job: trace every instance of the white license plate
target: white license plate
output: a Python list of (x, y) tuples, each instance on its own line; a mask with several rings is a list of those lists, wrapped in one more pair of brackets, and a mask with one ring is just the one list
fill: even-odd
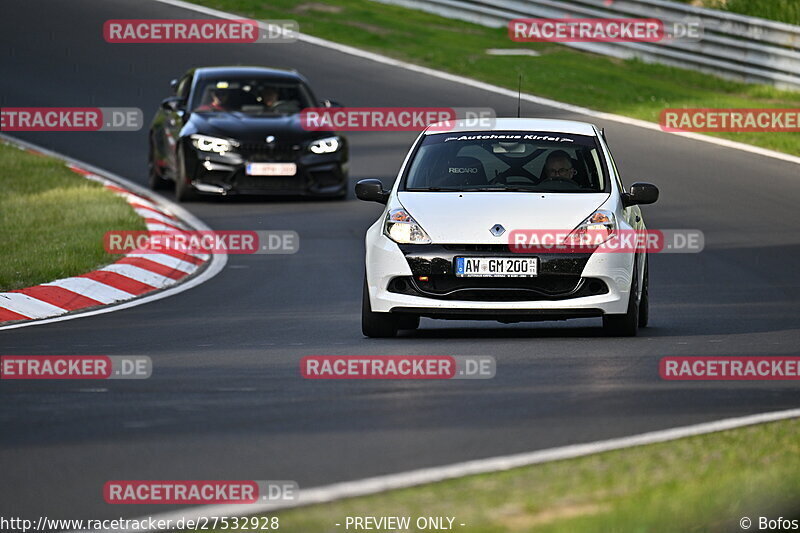
[(246, 172), (248, 175), (259, 176), (292, 176), (296, 174), (297, 168), (295, 163), (247, 163), (246, 168)]
[(480, 257), (456, 257), (456, 277), (533, 277), (537, 276), (538, 264), (537, 258), (502, 258)]

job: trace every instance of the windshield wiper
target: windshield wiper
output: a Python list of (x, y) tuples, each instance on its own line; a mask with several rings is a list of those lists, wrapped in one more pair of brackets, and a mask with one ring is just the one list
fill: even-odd
[(487, 188), (472, 189), (472, 190), (483, 191), (492, 191), (507, 192), (505, 191), (514, 192), (536, 192), (536, 188), (524, 187), (489, 187)]
[(475, 187), (453, 188), (431, 187), (426, 187), (424, 188), (407, 188), (406, 191), (413, 192), (426, 192), (430, 191), (437, 192), (441, 191), (452, 192), (538, 192), (536, 189), (523, 187)]

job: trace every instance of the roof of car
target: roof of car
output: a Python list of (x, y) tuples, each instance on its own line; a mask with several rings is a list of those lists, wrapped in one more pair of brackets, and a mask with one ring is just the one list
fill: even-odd
[(596, 136), (593, 124), (589, 123), (576, 121), (533, 118), (495, 118), (491, 126), (475, 126), (474, 121), (456, 120), (454, 127), (445, 129), (434, 127), (438, 124), (431, 125), (423, 132), (427, 135), (441, 133), (499, 131), (528, 131), (561, 133)]
[(273, 78), (277, 80), (305, 80), (297, 71), (272, 68), (252, 66), (218, 66), (216, 67), (204, 67), (196, 69), (195, 74), (198, 78), (220, 77), (252, 76)]

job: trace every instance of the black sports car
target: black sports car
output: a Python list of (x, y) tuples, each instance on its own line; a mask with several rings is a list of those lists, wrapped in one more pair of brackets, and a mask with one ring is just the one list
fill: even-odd
[(346, 139), (332, 131), (307, 131), (301, 127), (300, 113), (304, 108), (332, 106), (331, 101), (318, 102), (302, 76), (298, 72), (258, 67), (209, 67), (190, 70), (171, 84), (175, 95), (163, 100), (150, 128), (149, 177), (151, 189), (164, 188), (174, 181), (177, 200), (191, 200), (199, 194), (282, 194), (323, 196), (341, 198), (346, 197), (348, 149)]

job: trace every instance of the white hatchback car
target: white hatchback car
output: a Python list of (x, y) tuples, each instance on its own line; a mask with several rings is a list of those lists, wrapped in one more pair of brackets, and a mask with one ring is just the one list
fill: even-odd
[(635, 183), (626, 192), (602, 132), (592, 124), (570, 121), (521, 118), (498, 118), (491, 129), (474, 130), (459, 122), (445, 132), (442, 126), (431, 125), (413, 143), (390, 192), (376, 179), (360, 180), (356, 186), (357, 198), (386, 204), (386, 209), (366, 233), (366, 266), (362, 310), (362, 331), (368, 337), (392, 337), (401, 329), (417, 329), (420, 318), (497, 320), (503, 323), (602, 316), (604, 328), (612, 335), (633, 336), (648, 320), (648, 279), (647, 254), (640, 248), (608, 254), (590, 250), (549, 253), (538, 248), (533, 254), (510, 249), (509, 235), (523, 231), (605, 231), (611, 241), (622, 231), (645, 230), (639, 205), (653, 203), (658, 199), (658, 188), (648, 183)]

